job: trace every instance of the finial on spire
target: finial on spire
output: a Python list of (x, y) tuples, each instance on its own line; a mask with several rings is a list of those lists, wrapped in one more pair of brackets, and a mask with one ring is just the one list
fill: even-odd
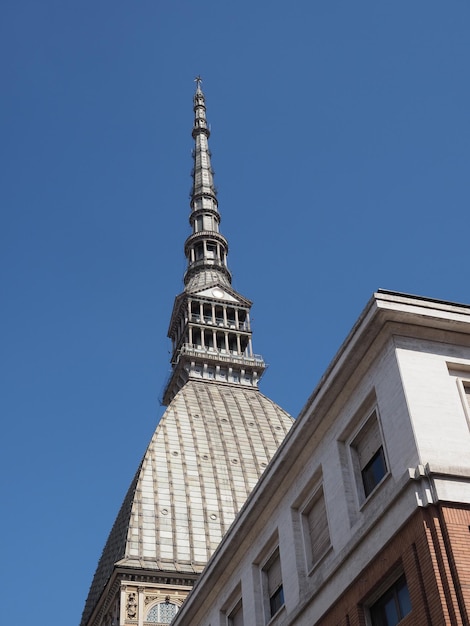
[(202, 79), (200, 75), (197, 75), (194, 80), (195, 81), (197, 86), (196, 90), (199, 91), (201, 90), (201, 87)]

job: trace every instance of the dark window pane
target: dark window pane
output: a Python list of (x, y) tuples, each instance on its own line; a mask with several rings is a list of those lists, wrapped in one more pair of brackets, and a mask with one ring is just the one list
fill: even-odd
[(397, 591), (398, 599), (400, 614), (403, 617), (407, 615), (411, 610), (411, 602), (407, 585), (406, 584), (406, 579), (402, 578), (403, 583), (401, 587)]
[(397, 610), (396, 602), (393, 596), (384, 606), (385, 625), (390, 626), (396, 626), (400, 619)]
[(366, 497), (371, 493), (376, 486), (382, 479), (385, 475), (387, 470), (386, 466), (384, 453), (382, 445), (366, 465), (362, 471), (363, 484)]
[(374, 605), (370, 607), (370, 615), (373, 626), (396, 626), (411, 610), (411, 603), (405, 577), (401, 576), (387, 592), (380, 597)]
[(282, 584), (272, 595), (270, 598), (270, 606), (271, 618), (284, 604), (284, 597)]

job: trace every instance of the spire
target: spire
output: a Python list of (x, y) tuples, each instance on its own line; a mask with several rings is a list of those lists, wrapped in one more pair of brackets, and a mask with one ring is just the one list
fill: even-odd
[(176, 297), (169, 328), (168, 335), (172, 341), (172, 371), (163, 395), (163, 403), (167, 405), (187, 381), (192, 378), (247, 387), (257, 387), (259, 379), (266, 367), (262, 357), (253, 353), (249, 313), (252, 303), (234, 290), (231, 285), (231, 274), (227, 265), (228, 243), (219, 230), (220, 216), (208, 142), (210, 131), (207, 123), (205, 97), (201, 87), (202, 79), (196, 76), (196, 89), (193, 99), (194, 120), (192, 134), (194, 140), (192, 177), (193, 181), (190, 198), (191, 213), (189, 219), (192, 232), (186, 240), (184, 248), (188, 265), (184, 277), (184, 292)]
[(197, 87), (193, 98), (194, 118), (192, 134), (195, 143), (193, 151), (193, 168), (191, 173), (193, 180), (190, 203), (191, 209), (190, 222), (192, 229), (192, 234), (185, 242), (185, 252), (188, 263), (188, 267), (184, 280), (186, 287), (190, 289), (196, 284), (206, 284), (218, 279), (227, 284), (231, 284), (231, 276), (227, 266), (228, 242), (219, 231), (220, 217), (218, 210), (217, 192), (214, 183), (214, 173), (211, 166), (211, 155), (208, 144), (210, 133), (206, 118), (206, 111), (205, 98), (201, 88), (202, 77), (197, 76), (195, 80)]

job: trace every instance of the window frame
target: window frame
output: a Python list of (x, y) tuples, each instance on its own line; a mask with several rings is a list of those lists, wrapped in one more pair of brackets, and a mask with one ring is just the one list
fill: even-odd
[(447, 364), (450, 375), (455, 378), (467, 423), (469, 429), (470, 431), (470, 371), (467, 370), (463, 364), (448, 363)]
[(241, 608), (241, 613), (242, 625), (244, 622), (244, 612), (243, 614), (244, 606), (242, 592), (241, 581), (239, 581), (235, 588), (231, 590), (229, 594), (223, 602), (220, 611), (220, 619), (218, 622), (219, 626), (232, 626), (237, 623), (233, 621), (233, 618), (239, 616), (238, 612)]
[[(390, 464), (388, 458), (377, 404), (367, 414), (366, 418), (362, 420), (358, 428), (354, 431), (347, 444), (354, 477), (356, 481), (356, 490), (358, 497), (360, 507), (372, 497), (390, 474)], [(368, 470), (373, 468), (373, 463), (376, 458), (381, 458), (383, 466), (383, 470), (380, 477), (370, 485), (366, 485), (366, 479), (372, 477), (372, 471), (369, 475)], [(372, 440), (378, 440), (379, 446), (372, 446), (373, 452), (366, 455), (367, 460), (360, 459), (364, 454), (364, 450), (371, 446)]]
[[(413, 609), (411, 601), (411, 597), (405, 573), (402, 571), (392, 579), (394, 581), (387, 585), (385, 589), (381, 585), (380, 595), (376, 594), (373, 601), (369, 602), (367, 607), (368, 611), (368, 623), (372, 626), (396, 626), (411, 613)], [(384, 608), (389, 604), (390, 600), (393, 600), (393, 605), (396, 610), (396, 615), (399, 621), (389, 622)], [(406, 589), (406, 595), (407, 607), (403, 606), (402, 602), (403, 598), (400, 598), (400, 592)]]
[[(304, 548), (306, 560), (307, 572), (310, 574), (323, 559), (332, 547), (329, 522), (323, 483), (320, 483), (315, 487), (311, 496), (307, 501), (300, 509)], [(312, 542), (312, 532), (310, 516), (315, 506), (321, 500), (323, 500), (324, 513), (326, 528), (322, 528), (322, 532), (327, 534), (327, 545), (325, 544), (322, 549), (318, 549), (318, 553), (314, 552), (314, 546)]]
[[(380, 445), (369, 461), (364, 466), (361, 471), (361, 476), (366, 499), (369, 497), (387, 475), (388, 471), (383, 445)], [(381, 477), (376, 479), (374, 475), (375, 470), (378, 466), (377, 461), (380, 462)]]
[[(264, 603), (265, 623), (268, 623), (275, 618), (285, 606), (285, 601), (284, 586), (282, 574), (282, 563), (280, 555), (279, 544), (272, 551), (261, 567), (262, 584)], [(275, 566), (277, 566), (279, 573), (279, 584), (276, 584), (276, 573)]]
[(240, 596), (235, 603), (227, 613), (226, 618), (226, 622), (227, 626), (236, 626), (236, 621), (235, 623), (234, 618), (241, 617), (242, 626), (243, 626), (244, 622), (243, 605), (243, 601)]

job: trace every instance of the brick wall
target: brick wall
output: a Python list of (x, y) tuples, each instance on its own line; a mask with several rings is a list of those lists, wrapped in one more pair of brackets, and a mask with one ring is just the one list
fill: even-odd
[(419, 510), (380, 552), (316, 626), (367, 626), (366, 616), (368, 604), (381, 595), (399, 575), (400, 569), (405, 573), (412, 605), (412, 612), (400, 622), (400, 626), (440, 626), (449, 625), (464, 626), (470, 623), (468, 617), (470, 610), (470, 510), (460, 507), (436, 507)]

